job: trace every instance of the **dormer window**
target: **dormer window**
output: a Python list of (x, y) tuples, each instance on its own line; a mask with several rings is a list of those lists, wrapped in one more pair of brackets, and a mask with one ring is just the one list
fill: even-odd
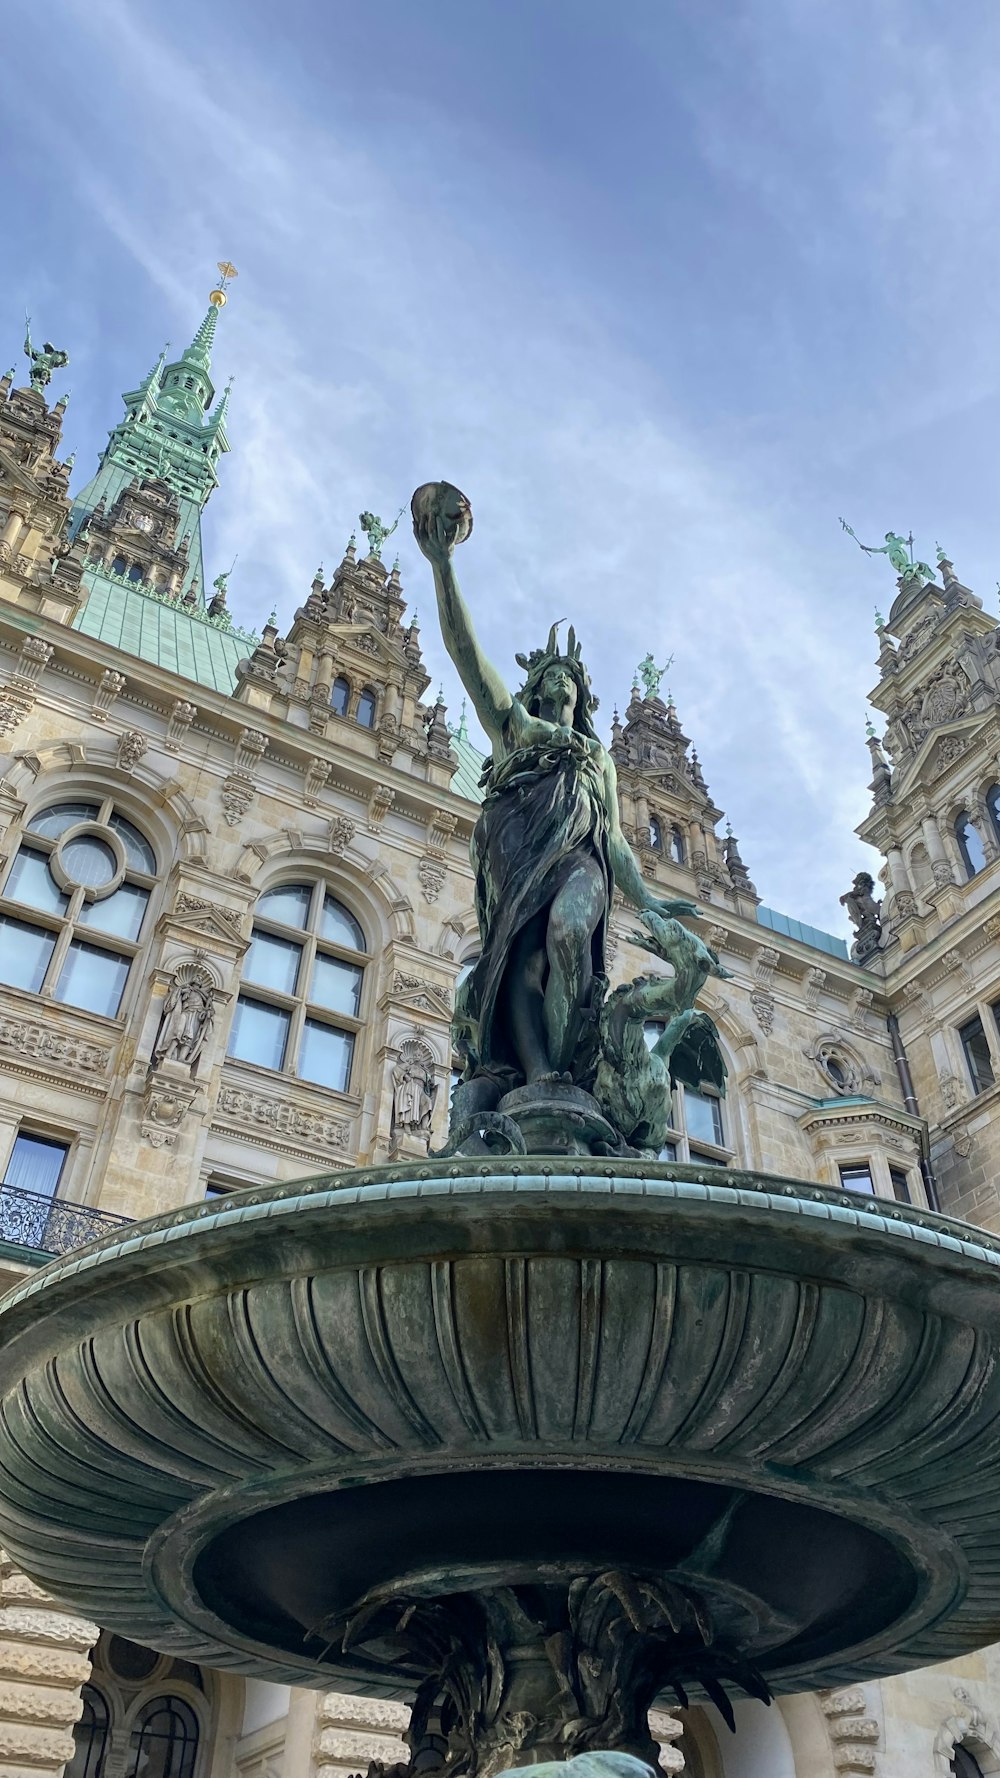
[(377, 703), (376, 694), (369, 688), (365, 688), (359, 697), (356, 714), (356, 719), (361, 726), (371, 730), (374, 726)]

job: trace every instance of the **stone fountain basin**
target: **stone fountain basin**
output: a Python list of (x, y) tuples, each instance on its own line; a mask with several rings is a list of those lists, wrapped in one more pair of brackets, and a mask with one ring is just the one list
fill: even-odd
[(1000, 1638), (1000, 1245), (964, 1224), (810, 1184), (706, 1167), (527, 1158), (367, 1169), (254, 1192), (136, 1225), (44, 1268), (0, 1304), (0, 1542), (41, 1586), (110, 1629), (182, 1657), (267, 1678), (405, 1698), (420, 1675), (385, 1669), (362, 1646), (345, 1655), (329, 1629), (370, 1593), (426, 1597), (615, 1569), (694, 1583), (721, 1628), (779, 1691), (838, 1685), (944, 1660)]

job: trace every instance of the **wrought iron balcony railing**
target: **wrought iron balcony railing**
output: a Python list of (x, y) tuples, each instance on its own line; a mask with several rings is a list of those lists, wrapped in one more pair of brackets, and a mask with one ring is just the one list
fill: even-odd
[(40, 1194), (2, 1183), (0, 1187), (0, 1241), (53, 1256), (63, 1255), (112, 1230), (130, 1223), (133, 1219), (69, 1201)]

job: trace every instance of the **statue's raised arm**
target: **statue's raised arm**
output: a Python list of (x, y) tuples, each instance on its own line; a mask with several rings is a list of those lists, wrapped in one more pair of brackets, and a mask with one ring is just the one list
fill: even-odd
[(479, 645), (470, 614), (459, 589), (453, 562), (454, 548), (470, 536), (472, 528), (471, 506), (466, 496), (449, 483), (427, 483), (415, 491), (411, 504), (415, 537), (421, 550), (433, 567), (440, 624), (444, 643), (478, 715), (492, 742), (498, 741), (513, 700), (498, 671), (487, 658)]

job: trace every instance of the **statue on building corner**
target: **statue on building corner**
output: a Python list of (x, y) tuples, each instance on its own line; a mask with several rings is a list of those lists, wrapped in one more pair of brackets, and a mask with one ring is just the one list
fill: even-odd
[(30, 318), (26, 315), (26, 329), (24, 345), (24, 353), (30, 363), (29, 381), (32, 389), (40, 393), (48, 386), (54, 370), (65, 368), (70, 361), (67, 353), (56, 348), (49, 342), (45, 342), (41, 349), (33, 348), (30, 333)]
[[(415, 537), (433, 569), (444, 641), (492, 745), (483, 776), (485, 795), (472, 843), (482, 954), (461, 989), (455, 1015), (458, 1047), (465, 1057), (465, 1077), (454, 1095), (449, 1149), (467, 1137), (459, 1132), (495, 1120), (497, 1138), (511, 1144), (511, 1113), (530, 1103), (536, 1122), (529, 1152), (550, 1152), (576, 1118), (575, 1152), (630, 1152), (627, 1134), (594, 1095), (601, 1052), (601, 1011), (607, 993), (606, 934), (615, 887), (641, 912), (662, 922), (662, 935), (680, 958), (706, 949), (678, 920), (698, 914), (693, 902), (658, 897), (648, 885), (620, 826), (615, 764), (592, 726), (596, 703), (573, 627), (562, 650), (553, 624), (545, 647), (515, 656), (526, 677), (518, 694), (511, 693), (479, 644), (455, 575), (453, 551), (472, 531), (472, 513), (466, 496), (446, 482), (418, 488), (412, 502)], [(541, 1107), (546, 1100), (554, 1107), (547, 1126)]]
[(856, 932), (851, 953), (856, 961), (861, 961), (879, 948), (882, 936), (881, 909), (882, 904), (874, 899), (874, 880), (869, 872), (858, 872), (850, 890), (839, 898)]

